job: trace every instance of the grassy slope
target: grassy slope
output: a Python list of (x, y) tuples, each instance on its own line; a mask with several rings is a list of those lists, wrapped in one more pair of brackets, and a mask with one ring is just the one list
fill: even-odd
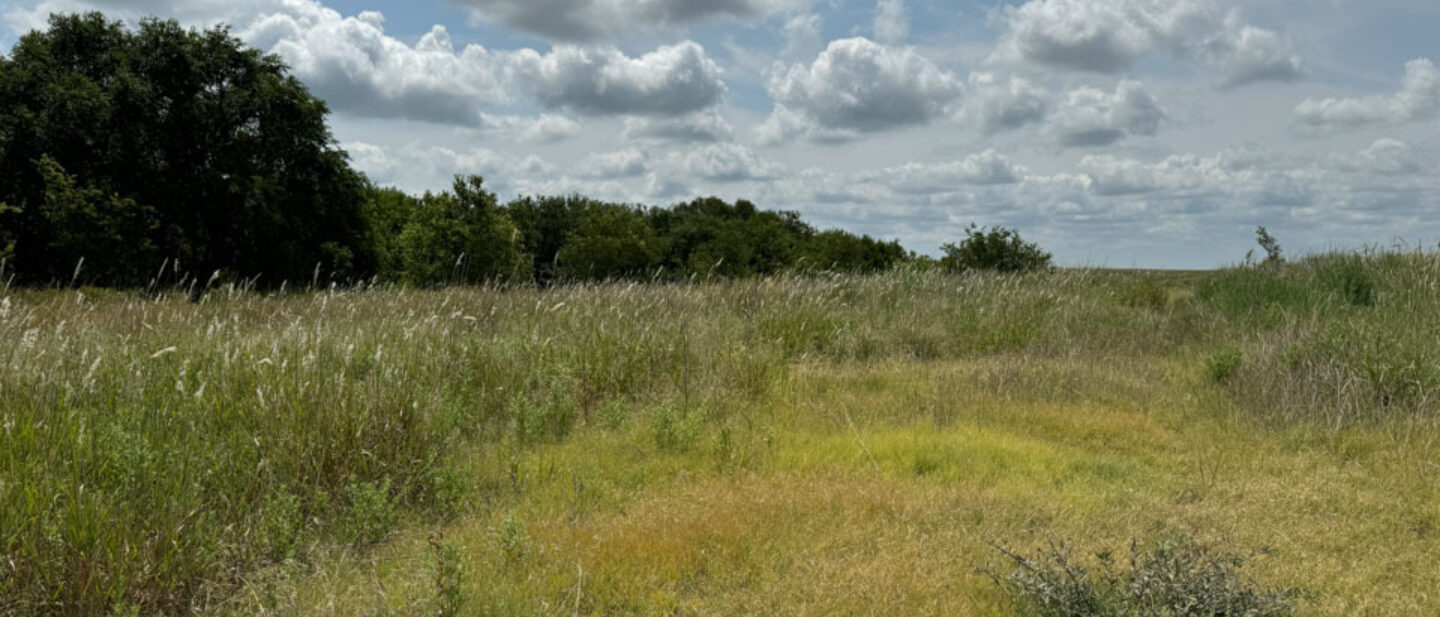
[[(1024, 278), (909, 274), (651, 287), (620, 285), (541, 292), (476, 290), (211, 297), (201, 305), (100, 293), (10, 292), (0, 334), (13, 341), (0, 385), (0, 551), (13, 566), (0, 565), (0, 613), (105, 613), (121, 608), (226, 614), (411, 614), (438, 610), (437, 545), (460, 567), (462, 614), (1004, 614), (1007, 606), (977, 567), (1000, 560), (987, 541), (1028, 548), (1058, 536), (1095, 551), (1182, 535), (1243, 551), (1268, 547), (1245, 571), (1264, 582), (1311, 590), (1305, 612), (1333, 615), (1440, 612), (1440, 570), (1440, 470), (1434, 423), (1435, 339), (1416, 315), (1440, 316), (1436, 261), (1430, 256), (1370, 256), (1356, 270), (1343, 258), (1318, 258), (1282, 271), (1235, 270), (1214, 274), (1071, 272)], [(1234, 348), (1242, 360), (1230, 371), (1214, 370), (1216, 351)]]

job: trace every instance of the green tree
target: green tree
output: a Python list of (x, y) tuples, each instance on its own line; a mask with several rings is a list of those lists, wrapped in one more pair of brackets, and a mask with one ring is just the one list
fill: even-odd
[(907, 259), (907, 252), (896, 242), (882, 242), (867, 235), (858, 236), (842, 230), (828, 230), (817, 234), (805, 246), (802, 269), (842, 272), (876, 272), (886, 270)]
[[(118, 252), (116, 258), (128, 262), (115, 273), (156, 269), (161, 258), (200, 278), (222, 268), (241, 276), (263, 275), (273, 285), (284, 279), (309, 280), (318, 265), (340, 277), (369, 272), (375, 264), (361, 210), (365, 184), (335, 144), (326, 124), (327, 108), (291, 75), (278, 57), (247, 48), (223, 27), (202, 31), (184, 29), (173, 21), (146, 20), (133, 32), (97, 13), (52, 16), (48, 30), (27, 33), (0, 63), (0, 199), (21, 210), (13, 229), (16, 267), (24, 281), (43, 282), (56, 279), (69, 250), (45, 207), (50, 179), (40, 161), (48, 156), (73, 179), (74, 188), (153, 208), (155, 225), (126, 226), (126, 242), (133, 247), (147, 241), (156, 252)], [(134, 284), (124, 277), (97, 283)]]
[(1000, 227), (993, 227), (987, 230), (972, 224), (966, 230), (966, 238), (958, 244), (948, 243), (941, 247), (945, 255), (941, 263), (951, 271), (985, 270), (1003, 272), (1028, 272), (1049, 269), (1051, 265), (1052, 256), (1033, 243), (1024, 241), (1016, 230)]
[(561, 250), (576, 230), (584, 213), (604, 204), (579, 195), (524, 197), (513, 201), (505, 207), (505, 211), (520, 232), (525, 252), (532, 257), (532, 270), (535, 282), (548, 285), (559, 273), (558, 259)]
[(592, 204), (579, 217), (574, 229), (557, 255), (558, 273), (561, 278), (577, 280), (600, 280), (644, 275), (657, 264), (662, 253), (660, 239), (641, 213), (630, 207), (613, 204)]
[(53, 159), (43, 155), (38, 167), (45, 182), (44, 198), (39, 205), (38, 211), (52, 231), (50, 253), (60, 260), (56, 267), (73, 268), (72, 279), (138, 285), (150, 274), (146, 263), (154, 262), (155, 252), (149, 238), (156, 225), (153, 209), (88, 186), (81, 186)]
[(728, 276), (743, 276), (774, 273), (792, 267), (798, 259), (803, 245), (815, 231), (801, 220), (798, 214), (791, 212), (760, 211), (753, 203), (743, 200), (731, 204), (711, 196), (669, 208), (649, 211), (649, 220), (667, 247), (663, 263), (674, 272)]
[(406, 281), (419, 285), (455, 284), (530, 280), (530, 257), (525, 254), (518, 229), (497, 206), (495, 196), (483, 189), (483, 180), (480, 176), (456, 177), (451, 192), (425, 195), (405, 225), (397, 243)]
[(364, 204), (364, 217), (371, 235), (368, 244), (373, 248), (376, 264), (376, 274), (383, 280), (394, 282), (404, 279), (404, 262), (400, 238), (411, 218), (421, 205), (421, 200), (411, 196), (397, 189), (370, 186)]

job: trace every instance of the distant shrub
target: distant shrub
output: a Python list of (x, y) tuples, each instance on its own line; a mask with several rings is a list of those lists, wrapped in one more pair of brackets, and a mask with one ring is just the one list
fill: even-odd
[(1244, 360), (1243, 352), (1238, 346), (1228, 346), (1212, 355), (1206, 362), (1206, 374), (1213, 382), (1222, 383), (1229, 381), (1240, 369)]
[(972, 224), (966, 231), (966, 238), (958, 244), (946, 244), (941, 247), (945, 255), (941, 260), (945, 268), (952, 271), (985, 270), (1003, 272), (1028, 272), (1044, 270), (1051, 267), (1052, 257), (1050, 253), (1042, 251), (1036, 244), (1024, 241), (1016, 230), (1000, 227), (993, 227), (987, 230)]
[(1006, 576), (988, 568), (984, 572), (1010, 597), (1019, 614), (1040, 617), (1278, 617), (1295, 615), (1295, 603), (1301, 594), (1296, 590), (1261, 588), (1238, 573), (1246, 559), (1233, 555), (1215, 553), (1203, 546), (1187, 541), (1178, 541), (1143, 550), (1138, 542), (1131, 542), (1127, 564), (1118, 564), (1110, 552), (1097, 553), (1094, 567), (1077, 562), (1068, 546), (1053, 543), (1030, 557), (997, 547), (1016, 568)]
[(1279, 265), (1284, 263), (1281, 246), (1279, 244), (1277, 239), (1272, 236), (1264, 226), (1259, 226), (1256, 230), (1256, 236), (1257, 242), (1266, 253), (1266, 257), (1262, 265)]

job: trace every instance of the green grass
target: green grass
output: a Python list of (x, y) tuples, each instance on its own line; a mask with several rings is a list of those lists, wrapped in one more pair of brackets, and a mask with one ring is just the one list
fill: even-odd
[(1098, 548), (1179, 535), (1235, 552), (1272, 548), (1245, 569), (1269, 587), (1313, 590), (1300, 614), (1423, 614), (1440, 611), (1439, 599), (1412, 590), (1436, 588), (1440, 497), (1434, 490), (1440, 366), (1440, 261), (1432, 254), (1319, 255), (1292, 265), (1193, 273), (1076, 270), (1021, 276), (902, 271), (873, 276), (781, 277), (684, 285), (609, 284), (551, 289), (364, 290), (262, 295), (224, 289), (199, 301), (96, 290), (4, 291), (0, 303), (0, 499), (0, 614), (743, 614), (1011, 614), (1009, 600), (979, 569), (996, 560), (992, 541), (1023, 549), (1055, 536)]

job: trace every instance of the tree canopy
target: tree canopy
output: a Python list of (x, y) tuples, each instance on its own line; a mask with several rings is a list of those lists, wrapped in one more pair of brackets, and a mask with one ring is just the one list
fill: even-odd
[(222, 268), (242, 276), (262, 275), (276, 280), (308, 278), (317, 266), (341, 276), (372, 271), (376, 265), (361, 209), (366, 180), (351, 169), (328, 131), (326, 105), (289, 74), (280, 59), (247, 48), (223, 27), (202, 31), (184, 29), (174, 21), (146, 20), (133, 32), (97, 13), (52, 16), (48, 31), (27, 33), (0, 63), (0, 200), (9, 206), (3, 214), (17, 273), (28, 282), (69, 278), (81, 258), (87, 258), (80, 275), (93, 284), (141, 285), (164, 260), (200, 277)]

